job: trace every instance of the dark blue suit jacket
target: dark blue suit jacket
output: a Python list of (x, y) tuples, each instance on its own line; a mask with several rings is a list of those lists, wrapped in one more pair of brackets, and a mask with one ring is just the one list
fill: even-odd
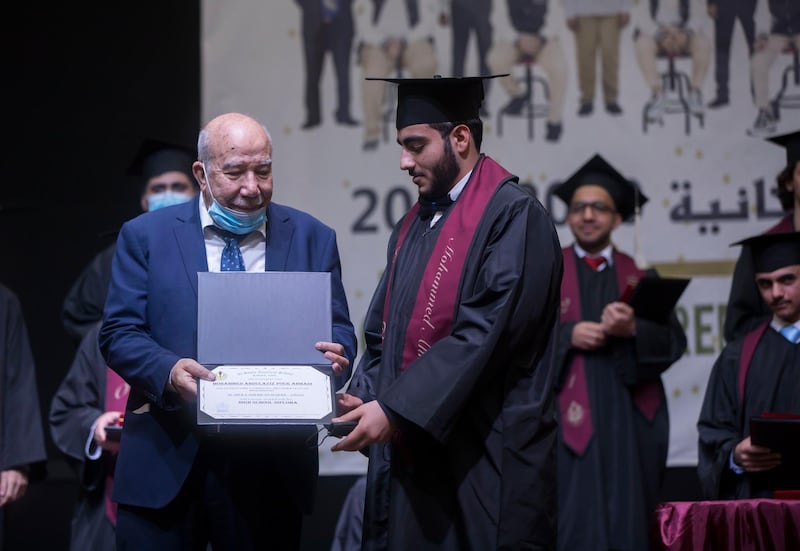
[[(207, 271), (207, 260), (197, 201), (193, 201), (144, 214), (124, 224), (119, 234), (99, 343), (108, 365), (123, 377), (132, 387), (126, 410), (121, 449), (117, 460), (113, 499), (120, 503), (151, 508), (162, 508), (175, 497), (184, 483), (197, 454), (202, 436), (196, 425), (195, 405), (186, 403), (165, 389), (171, 368), (181, 358), (196, 358), (197, 340), (197, 273)], [(332, 286), (333, 340), (344, 345), (352, 366), (356, 350), (356, 341), (341, 280), (341, 270), (335, 231), (302, 211), (272, 203), (269, 207), (266, 241), (266, 269), (270, 271), (307, 271), (330, 272)], [(318, 472), (318, 452), (313, 445), (316, 426), (292, 426), (288, 427), (249, 427), (245, 449), (249, 455), (265, 458), (276, 479), (286, 483), (304, 511), (310, 511)], [(345, 372), (338, 382), (343, 383), (350, 374)]]

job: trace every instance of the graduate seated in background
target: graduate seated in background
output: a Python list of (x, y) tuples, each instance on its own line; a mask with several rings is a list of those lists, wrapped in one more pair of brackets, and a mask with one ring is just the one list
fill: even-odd
[(688, 343), (673, 309), (665, 320), (647, 320), (620, 299), (627, 287), (645, 276), (657, 276), (653, 270), (640, 271), (633, 258), (616, 249), (611, 240), (612, 232), (648, 200), (633, 184), (597, 154), (554, 191), (568, 206), (567, 222), (576, 242), (563, 250), (564, 272), (561, 287), (561, 321), (558, 343), (560, 436), (558, 455), (558, 548), (564, 550), (587, 549), (648, 549), (650, 517), (657, 504), (658, 492), (667, 463), (669, 420), (661, 374), (682, 356)]
[(800, 284), (800, 232), (761, 235), (738, 242), (752, 251), (756, 281), (762, 298), (772, 312), (772, 320), (763, 323), (745, 336), (727, 344), (716, 361), (711, 373), (698, 422), (699, 442), (699, 457), (698, 472), (703, 492), (707, 499), (731, 499), (772, 497), (774, 489), (800, 489), (800, 472), (798, 465), (782, 467), (782, 454), (762, 446), (753, 445), (750, 436), (750, 418), (765, 413), (800, 414)]
[[(410, 0), (390, 2), (374, 0), (370, 3), (370, 9), (362, 9), (357, 27), (358, 36), (358, 51), (357, 58), (364, 77), (396, 77), (401, 73), (405, 76), (422, 77), (435, 74), (439, 66), (434, 45), (434, 37), (441, 20), (443, 4), (436, 0)], [(388, 133), (384, 126), (391, 123), (385, 118), (386, 83), (363, 80), (361, 93), (364, 122), (364, 139), (362, 148), (365, 152), (377, 149), (383, 134)]]
[[(149, 138), (143, 142), (128, 170), (129, 174), (139, 179), (142, 186), (140, 200), (141, 211), (146, 212), (187, 201), (197, 195), (198, 188), (191, 171), (194, 155), (190, 149)], [(117, 243), (113, 243), (97, 254), (81, 273), (68, 292), (62, 308), (62, 322), (67, 333), (78, 343), (101, 317), (111, 275), (111, 263)]]
[(691, 57), (691, 63), (688, 96), (686, 102), (689, 112), (695, 115), (702, 115), (704, 111), (702, 88), (710, 63), (712, 51), (712, 42), (697, 24), (698, 15), (692, 12), (693, 3), (688, 0), (651, 0), (648, 5), (639, 7), (639, 12), (649, 9), (650, 17), (639, 17), (634, 34), (634, 45), (637, 61), (647, 85), (650, 87), (652, 95), (646, 106), (645, 115), (649, 121), (658, 121), (662, 119), (667, 106), (667, 99), (657, 67), (657, 57)]
[(71, 551), (105, 551), (115, 549), (116, 504), (110, 500), (114, 465), (120, 441), (110, 438), (106, 428), (120, 424), (130, 388), (119, 376), (107, 367), (100, 351), (97, 339), (100, 323), (96, 322), (82, 340), (69, 371), (56, 392), (51, 403), (49, 419), (51, 435), (56, 446), (77, 470), (80, 485), (79, 494), (71, 525), (70, 547)]
[(755, 20), (755, 32), (756, 36), (750, 65), (753, 88), (753, 97), (757, 113), (753, 126), (747, 130), (748, 135), (764, 137), (775, 132), (780, 115), (779, 107), (769, 93), (771, 70), (776, 60), (789, 46), (800, 50), (800, 2), (792, 0), (760, 0), (757, 4)]
[(507, 0), (507, 6), (510, 22), (517, 34), (516, 40), (499, 40), (494, 43), (488, 54), (488, 62), (492, 72), (499, 74), (510, 73), (500, 79), (500, 84), (506, 92), (510, 99), (503, 109), (503, 113), (510, 115), (520, 115), (528, 102), (533, 100), (523, 89), (520, 80), (511, 74), (514, 65), (520, 63), (534, 63), (540, 66), (547, 78), (549, 93), (547, 108), (546, 140), (554, 142), (559, 140), (563, 131), (562, 120), (567, 78), (567, 67), (565, 55), (558, 36), (546, 28), (548, 3), (538, 0)]
[[(735, 266), (726, 312), (724, 327), (725, 340), (729, 342), (745, 334), (773, 315), (769, 307), (764, 303), (754, 279), (754, 271), (750, 248), (743, 247)], [(777, 177), (777, 196), (786, 215), (777, 223), (764, 233), (797, 232), (800, 228), (800, 130), (768, 139), (786, 149), (787, 164)]]

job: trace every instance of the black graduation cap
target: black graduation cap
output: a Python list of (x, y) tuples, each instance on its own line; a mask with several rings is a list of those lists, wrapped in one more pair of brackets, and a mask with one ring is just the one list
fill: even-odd
[(638, 185), (627, 179), (603, 158), (600, 154), (596, 154), (566, 180), (555, 188), (554, 194), (569, 205), (573, 196), (577, 189), (585, 185), (596, 185), (605, 189), (611, 196), (623, 220), (627, 220), (634, 214), (637, 204), (640, 208), (649, 200), (641, 191)]
[(184, 172), (194, 182), (191, 166), (196, 157), (192, 149), (184, 146), (166, 142), (156, 139), (148, 138), (143, 141), (136, 155), (129, 168), (128, 172), (146, 182), (150, 179), (166, 172), (175, 171)]
[(785, 148), (787, 157), (787, 165), (793, 169), (795, 164), (800, 160), (800, 130), (793, 132), (768, 138), (769, 141)]
[(800, 265), (800, 232), (783, 232), (779, 233), (767, 233), (754, 236), (734, 243), (730, 246), (740, 245), (748, 247), (752, 253), (755, 272), (763, 272), (768, 273), (788, 266)]
[(483, 80), (507, 75), (505, 74), (487, 76), (471, 77), (442, 77), (437, 75), (432, 78), (369, 78), (365, 80), (379, 80), (398, 84), (398, 96), (396, 118), (396, 129), (400, 129), (415, 124), (428, 124), (444, 122), (463, 122), (480, 117), (479, 112), (484, 96)]

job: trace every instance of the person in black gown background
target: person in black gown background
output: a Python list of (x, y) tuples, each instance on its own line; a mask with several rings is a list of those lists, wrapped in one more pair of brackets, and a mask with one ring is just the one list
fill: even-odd
[(626, 289), (645, 276), (657, 277), (654, 270), (640, 270), (632, 258), (613, 247), (611, 233), (648, 200), (633, 183), (597, 154), (555, 190), (556, 195), (568, 205), (567, 222), (576, 242), (563, 250), (564, 272), (561, 290), (562, 305), (558, 352), (560, 375), (559, 401), (560, 435), (558, 458), (558, 548), (566, 550), (648, 549), (650, 517), (656, 507), (661, 481), (665, 472), (668, 448), (669, 420), (661, 374), (682, 356), (688, 343), (673, 310), (666, 320), (646, 318), (621, 299)]
[[(143, 140), (127, 172), (141, 182), (140, 208), (146, 212), (187, 201), (197, 195), (198, 188), (191, 171), (194, 154), (190, 148), (156, 139)], [(77, 345), (101, 318), (111, 275), (111, 265), (117, 242), (113, 242), (99, 252), (82, 271), (67, 293), (62, 308), (62, 322), (65, 330)]]
[(773, 450), (751, 443), (750, 419), (766, 412), (800, 415), (800, 232), (763, 234), (737, 243), (749, 249), (753, 262), (754, 278), (763, 301), (770, 309), (772, 316), (746, 335), (728, 343), (723, 349), (712, 370), (698, 422), (699, 442), (698, 472), (704, 495), (709, 499), (771, 498), (775, 489), (800, 489), (800, 467), (797, 456), (793, 457), (794, 464), (783, 463), (790, 460)]
[[(772, 312), (762, 298), (755, 283), (752, 253), (750, 247), (743, 247), (735, 266), (727, 306), (724, 325), (725, 341), (730, 342), (746, 334), (771, 316)], [(777, 177), (777, 194), (786, 215), (776, 224), (767, 230), (765, 234), (791, 232), (797, 232), (800, 228), (800, 130), (791, 133), (773, 137), (768, 140), (785, 148), (787, 161), (785, 166)]]

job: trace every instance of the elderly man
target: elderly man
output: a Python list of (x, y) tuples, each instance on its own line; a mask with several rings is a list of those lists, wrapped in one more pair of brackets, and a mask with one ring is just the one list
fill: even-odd
[(227, 113), (212, 119), (198, 135), (198, 156), (192, 168), (201, 188), (200, 199), (142, 215), (124, 225), (120, 232), (103, 323), (98, 340), (108, 365), (131, 385), (111, 498), (118, 503), (117, 544), (122, 549), (205, 549), (205, 542), (224, 549), (294, 549), (299, 546), (303, 513), (311, 510), (318, 469), (318, 454), (313, 444), (315, 425), (248, 427), (218, 432), (198, 430), (195, 420), (197, 379), (214, 380), (214, 375), (197, 361), (198, 272), (233, 270), (330, 272), (332, 288), (332, 342), (317, 342), (321, 362), (330, 361), (334, 374), (346, 380), (357, 347), (343, 289), (335, 231), (305, 213), (271, 202), (273, 186), (272, 140), (264, 125), (243, 114)]

